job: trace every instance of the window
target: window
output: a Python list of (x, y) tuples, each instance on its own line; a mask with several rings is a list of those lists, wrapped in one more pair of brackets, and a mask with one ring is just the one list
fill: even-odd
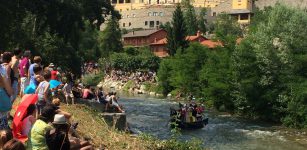
[(124, 0), (119, 0), (120, 5), (122, 3), (124, 3)]
[(137, 17), (136, 16), (136, 14), (133, 14), (133, 18)]
[(149, 11), (148, 16), (152, 16), (152, 13), (150, 12)]
[(158, 21), (156, 21), (156, 25), (159, 25), (161, 23)]
[(148, 21), (145, 21), (145, 26), (149, 25), (148, 24)]
[(215, 17), (216, 16), (216, 12), (212, 12), (214, 13), (211, 15)]
[(160, 12), (160, 16), (164, 16), (164, 13), (162, 12)]
[(117, 4), (117, 0), (112, 0), (112, 4)]
[(158, 12), (153, 12), (153, 16), (158, 16)]
[(129, 18), (129, 15), (127, 15), (127, 18)]
[(249, 14), (240, 14), (240, 20), (248, 20), (249, 16)]
[(154, 23), (156, 23), (154, 21), (150, 21), (149, 27), (150, 25), (150, 27), (154, 27)]
[(129, 22), (129, 28), (131, 26), (131, 22)]
[(125, 23), (123, 23), (123, 27), (125, 27)]
[(122, 12), (122, 9), (120, 9), (120, 12)]

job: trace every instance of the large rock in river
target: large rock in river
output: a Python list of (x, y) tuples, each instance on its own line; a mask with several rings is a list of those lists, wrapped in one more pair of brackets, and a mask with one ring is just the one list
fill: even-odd
[(126, 131), (128, 130), (127, 125), (126, 118), (126, 114), (124, 113), (102, 113), (101, 115), (104, 119), (108, 125), (118, 130), (122, 131)]

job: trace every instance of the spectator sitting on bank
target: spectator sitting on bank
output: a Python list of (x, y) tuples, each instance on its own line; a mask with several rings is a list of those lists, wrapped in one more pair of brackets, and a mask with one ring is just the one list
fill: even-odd
[(107, 104), (107, 101), (105, 99), (105, 95), (103, 91), (103, 88), (101, 87), (99, 87), (96, 93), (97, 98), (98, 102), (103, 104)]
[(22, 132), (21, 134), (25, 136), (27, 136), (36, 120), (36, 106), (34, 104), (30, 104), (27, 109), (27, 113), (22, 120)]
[(91, 89), (90, 86), (86, 85), (88, 86), (85, 86), (85, 88), (83, 90), (82, 98), (85, 99), (94, 99), (95, 98), (95, 94), (94, 93)]
[(72, 92), (75, 98), (82, 98), (82, 89), (78, 84), (74, 84), (74, 86), (72, 88)]
[(118, 103), (118, 97), (116, 97), (116, 92), (113, 92), (110, 98), (110, 102), (111, 106), (116, 108), (118, 112), (119, 110), (120, 113), (124, 113), (124, 109), (123, 111), (122, 109)]
[(89, 150), (93, 149), (89, 142), (80, 140), (79, 138), (73, 137), (69, 135), (70, 126), (66, 119), (64, 115), (58, 114), (56, 115), (55, 115), (53, 123), (54, 129), (47, 131), (46, 136), (48, 148), (51, 150), (65, 150), (72, 149)]
[(48, 105), (47, 106), (43, 108), (41, 114), (38, 119), (34, 124), (32, 128), (28, 137), (27, 145), (27, 149), (36, 150), (48, 150), (48, 147), (46, 142), (45, 135), (48, 130), (52, 129), (52, 125), (51, 127), (48, 123), (52, 122), (55, 114), (56, 114), (56, 108), (52, 106)]
[(4, 130), (0, 130), (0, 150), (2, 150), (4, 146), (7, 142), (13, 138), (13, 134), (12, 134), (11, 130), (6, 129)]

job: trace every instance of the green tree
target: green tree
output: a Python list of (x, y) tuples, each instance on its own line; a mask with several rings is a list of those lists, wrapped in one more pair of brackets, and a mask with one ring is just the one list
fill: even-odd
[(189, 3), (186, 7), (186, 8), (184, 12), (184, 19), (187, 30), (187, 35), (194, 35), (196, 34), (198, 30), (197, 19), (194, 7)]
[(183, 13), (179, 4), (176, 7), (176, 9), (173, 14), (172, 24), (172, 28), (170, 29), (169, 27), (168, 32), (167, 40), (168, 42), (167, 47), (170, 52), (171, 57), (172, 56), (175, 54), (177, 50), (181, 50), (182, 53), (187, 46), (188, 48), (188, 41), (184, 38), (186, 38), (186, 32), (187, 34), (186, 27), (184, 20)]
[(280, 121), (289, 126), (296, 127), (306, 127), (307, 123), (306, 94), (306, 70), (307, 46), (306, 42), (301, 42), (306, 40), (307, 31), (303, 27), (307, 25), (307, 15), (304, 11), (280, 5), (277, 5), (271, 9), (263, 11), (255, 18), (261, 18), (261, 21), (255, 25), (246, 38), (238, 48), (237, 53), (238, 58), (236, 64), (239, 73), (237, 77), (238, 82), (238, 86), (242, 87), (235, 104), (242, 106), (245, 115), (252, 115), (261, 118), (279, 122)]
[(241, 30), (240, 26), (236, 20), (228, 14), (222, 13), (223, 14), (219, 14), (216, 21), (215, 20), (215, 25), (214, 32), (216, 36), (216, 38), (222, 42), (224, 46), (230, 48), (228, 49), (233, 49), (235, 48), (236, 40), (243, 35), (242, 28)]
[(206, 33), (207, 31), (206, 23), (206, 19), (205, 18), (207, 14), (207, 10), (206, 8), (202, 8), (199, 14), (198, 19), (198, 29), (199, 29), (201, 33)]
[(120, 52), (123, 50), (123, 46), (121, 40), (121, 31), (119, 27), (119, 24), (117, 19), (112, 17), (107, 24), (106, 28), (104, 30), (101, 35), (100, 39), (102, 52), (102, 55), (107, 56), (108, 56), (110, 52)]

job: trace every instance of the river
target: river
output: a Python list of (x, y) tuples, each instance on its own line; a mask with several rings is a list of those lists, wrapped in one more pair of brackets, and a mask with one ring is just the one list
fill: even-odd
[[(203, 143), (205, 148), (216, 150), (307, 150), (307, 133), (302, 131), (287, 129), (281, 127), (263, 123), (257, 123), (236, 118), (229, 115), (225, 115), (208, 111), (206, 113), (209, 118), (209, 124), (202, 129), (185, 131), (181, 131), (181, 135), (180, 138), (184, 140), (188, 140), (192, 138), (197, 138), (204, 142)], [(146, 133), (157, 137), (161, 139), (166, 139), (170, 137), (171, 131), (168, 125), (169, 115), (169, 107), (177, 105), (177, 103), (168, 101), (169, 100), (152, 98), (144, 96), (143, 97), (137, 96), (139, 97), (131, 97), (121, 98), (120, 102), (125, 108), (127, 115), (127, 120), (132, 131), (139, 133)]]

